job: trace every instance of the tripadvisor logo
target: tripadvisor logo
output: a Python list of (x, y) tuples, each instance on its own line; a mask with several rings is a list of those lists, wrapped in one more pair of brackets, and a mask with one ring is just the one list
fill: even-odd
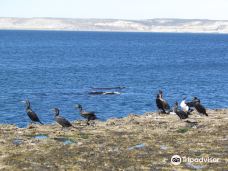
[(209, 163), (217, 163), (219, 162), (219, 158), (214, 158), (210, 157), (204, 158), (205, 157), (197, 158), (184, 157), (186, 156), (182, 157), (178, 156), (180, 155), (173, 155), (171, 158), (171, 163), (174, 165), (178, 165), (182, 163), (180, 162), (184, 162), (193, 163), (191, 162), (202, 163), (204, 162)]
[(178, 155), (174, 155), (173, 157), (172, 155), (171, 162), (173, 165), (179, 165), (181, 162), (181, 157)]

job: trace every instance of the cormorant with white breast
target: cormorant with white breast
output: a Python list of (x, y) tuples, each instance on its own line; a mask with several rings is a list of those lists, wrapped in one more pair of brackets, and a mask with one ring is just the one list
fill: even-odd
[(43, 125), (43, 124), (40, 120), (37, 115), (31, 108), (30, 102), (28, 99), (24, 101), (21, 101), (26, 104), (26, 112), (29, 117), (30, 118), (32, 122), (38, 122)]
[(53, 111), (55, 115), (54, 117), (56, 122), (62, 126), (62, 128), (71, 127), (77, 128), (73, 126), (68, 120), (63, 117), (59, 115), (59, 109), (58, 108), (54, 108)]
[(182, 110), (179, 110), (178, 107), (178, 103), (177, 101), (174, 105), (173, 109), (176, 114), (178, 115), (181, 120), (184, 119), (188, 118), (188, 113)]
[(188, 112), (189, 108), (189, 107), (186, 103), (186, 97), (183, 97), (183, 99), (180, 104), (181, 109), (186, 112)]
[(159, 90), (159, 94), (158, 92), (156, 99), (156, 104), (158, 108), (159, 111), (162, 111), (162, 113), (169, 114), (170, 110), (170, 106), (169, 105), (166, 101), (166, 100), (163, 99), (163, 94), (162, 90)]
[(76, 108), (78, 108), (81, 116), (87, 119), (87, 125), (89, 125), (89, 121), (92, 120), (98, 119), (97, 118), (95, 114), (95, 112), (91, 111), (84, 111), (82, 107), (82, 105), (78, 104), (77, 103)]
[(158, 108), (160, 114), (160, 111), (163, 111), (161, 112), (166, 113), (162, 103), (162, 101), (159, 94), (157, 94), (156, 101), (157, 108)]
[[(181, 109), (185, 112), (188, 112), (189, 113), (193, 111), (193, 108), (192, 110), (188, 104), (192, 102), (186, 102), (186, 96), (184, 96), (183, 99), (180, 104)], [(193, 104), (192, 107), (194, 106)]]

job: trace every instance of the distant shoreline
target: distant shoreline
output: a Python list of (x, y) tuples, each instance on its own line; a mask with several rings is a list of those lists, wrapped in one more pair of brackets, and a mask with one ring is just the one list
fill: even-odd
[(167, 33), (197, 33), (220, 34), (228, 34), (228, 20), (221, 20), (187, 19), (161, 19), (135, 20), (113, 19), (82, 19), (60, 18), (8, 18), (0, 17), (0, 30), (31, 30), (54, 31), (82, 31), (105, 32), (130, 32)]

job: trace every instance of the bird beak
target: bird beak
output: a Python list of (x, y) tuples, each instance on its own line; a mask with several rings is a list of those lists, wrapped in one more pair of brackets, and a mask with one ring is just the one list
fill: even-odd
[(25, 101), (21, 101), (19, 102), (26, 103), (26, 101)]

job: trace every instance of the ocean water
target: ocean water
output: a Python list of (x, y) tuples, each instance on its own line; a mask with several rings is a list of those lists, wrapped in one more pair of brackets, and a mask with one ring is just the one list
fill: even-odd
[[(222, 34), (192, 34), (158, 33), (129, 33), (107, 32), (75, 32), (53, 31), (6, 31), (2, 30), (0, 33), (0, 123), (5, 123), (16, 124), (23, 127), (29, 123), (29, 119), (25, 112), (25, 106), (21, 101), (26, 99), (30, 100), (32, 108), (39, 116), (41, 121), (45, 123), (53, 123), (53, 114), (51, 109), (59, 106), (61, 115), (72, 121), (78, 119), (82, 119), (75, 108), (75, 104), (79, 103), (87, 110), (92, 111), (96, 111), (99, 118), (103, 120), (114, 117), (122, 117), (131, 113), (142, 114), (145, 112), (156, 110), (155, 99), (155, 95), (160, 88), (164, 91), (164, 97), (169, 103), (172, 106), (175, 101), (181, 101), (183, 95), (187, 96), (189, 101), (194, 96), (199, 97), (206, 108), (223, 108), (228, 107), (228, 35)], [(119, 95), (89, 95), (88, 93), (94, 90), (90, 87), (115, 87), (117, 86), (124, 86), (127, 88), (120, 90), (113, 90), (122, 93)]]

